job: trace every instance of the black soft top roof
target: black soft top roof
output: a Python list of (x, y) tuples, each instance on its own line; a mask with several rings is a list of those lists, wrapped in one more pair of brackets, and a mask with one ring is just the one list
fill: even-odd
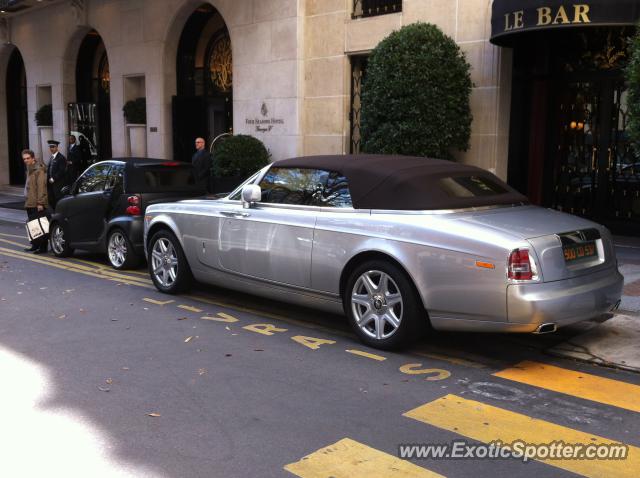
[[(347, 178), (354, 209), (416, 210), (451, 209), (520, 203), (527, 202), (527, 198), (512, 188), (488, 171), (472, 166), (449, 161), (417, 157), (378, 155), (332, 155), (291, 158), (274, 162), (273, 167), (279, 167), (321, 169), (338, 172)], [(466, 197), (454, 196), (448, 193), (440, 181), (445, 178), (464, 178), (467, 177), (479, 177), (490, 181), (503, 189), (505, 193)]]

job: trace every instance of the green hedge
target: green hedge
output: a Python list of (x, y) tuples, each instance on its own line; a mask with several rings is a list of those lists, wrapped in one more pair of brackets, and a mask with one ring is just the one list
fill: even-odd
[(140, 97), (134, 100), (130, 100), (125, 103), (123, 107), (123, 112), (126, 119), (127, 123), (132, 124), (146, 124), (146, 98)]
[(631, 42), (630, 49), (630, 59), (625, 71), (627, 79), (629, 83), (628, 103), (629, 111), (629, 121), (627, 129), (631, 143), (637, 156), (640, 155), (640, 24), (636, 33)]
[(254, 137), (247, 135), (235, 135), (224, 139), (214, 150), (213, 163), (213, 175), (217, 177), (247, 177), (268, 164), (271, 155), (262, 142)]
[(417, 23), (402, 28), (388, 36), (375, 48), (370, 56), (362, 93), (362, 122), (363, 152), (389, 154), (400, 154), (452, 159), (452, 149), (468, 150), (472, 118), (469, 103), (472, 86), (469, 65), (457, 44), (433, 24)]
[(35, 115), (35, 118), (37, 126), (53, 126), (52, 105), (50, 104), (46, 104), (39, 108)]

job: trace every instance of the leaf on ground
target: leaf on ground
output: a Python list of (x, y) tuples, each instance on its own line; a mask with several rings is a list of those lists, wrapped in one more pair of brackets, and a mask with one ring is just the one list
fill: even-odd
[(147, 416), (152, 417), (161, 417), (161, 414), (153, 412), (151, 413), (147, 413)]
[(107, 378), (105, 381), (106, 383), (110, 385), (113, 384), (113, 379), (111, 378)]
[(65, 319), (67, 317), (66, 314), (64, 314), (57, 317), (59, 319)]
[(125, 371), (129, 371), (131, 369), (128, 367), (122, 367), (121, 370)]
[(81, 308), (79, 310), (80, 313), (85, 313), (86, 311), (85, 309)]
[(40, 290), (46, 290), (49, 288), (45, 287), (41, 287)]
[(254, 349), (254, 351), (258, 352), (262, 352), (265, 350), (261, 349)]
[(200, 368), (198, 371), (198, 374), (201, 376), (206, 374), (207, 372), (208, 371), (204, 368)]
[(187, 337), (184, 341), (184, 343), (188, 343), (192, 340), (193, 340), (194, 337), (192, 336)]
[(188, 320), (188, 317), (179, 317), (177, 320), (179, 321)]
[(224, 357), (230, 357), (233, 355), (229, 353), (224, 355), (226, 356)]

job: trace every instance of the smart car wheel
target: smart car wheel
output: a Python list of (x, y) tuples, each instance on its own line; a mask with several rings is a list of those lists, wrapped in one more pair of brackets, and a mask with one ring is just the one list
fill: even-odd
[(60, 257), (67, 257), (73, 254), (74, 249), (70, 247), (66, 239), (65, 233), (64, 229), (62, 225), (56, 222), (52, 226), (50, 230), (50, 246), (55, 256)]
[(171, 294), (175, 294), (184, 291), (189, 287), (192, 278), (190, 269), (183, 251), (175, 235), (168, 231), (163, 230), (158, 232), (154, 235), (149, 243), (149, 256), (148, 261), (150, 274), (155, 286), (162, 292)]
[(412, 283), (401, 269), (390, 262), (377, 260), (363, 263), (352, 272), (347, 282), (343, 295), (345, 312), (355, 332), (364, 343), (373, 347), (384, 349), (393, 349), (403, 346), (420, 335), (421, 324), (426, 324), (426, 314), (418, 298)]
[(133, 249), (133, 247), (123, 230), (115, 229), (109, 233), (107, 244), (107, 254), (109, 262), (114, 268), (119, 270), (124, 269), (128, 269), (136, 266), (139, 262), (139, 258)]

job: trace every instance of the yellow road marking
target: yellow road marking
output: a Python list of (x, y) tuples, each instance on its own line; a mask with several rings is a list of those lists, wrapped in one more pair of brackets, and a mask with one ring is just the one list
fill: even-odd
[(424, 357), (444, 361), (455, 364), (469, 367), (474, 368), (486, 368), (486, 365), (461, 358), (434, 353), (413, 352), (413, 354)]
[(392, 478), (408, 477), (423, 478), (443, 478), (439, 474), (350, 439), (346, 438), (331, 445), (316, 451), (297, 462), (286, 465), (284, 469), (301, 478), (325, 478), (329, 477), (338, 478), (383, 478), (387, 477)]
[(403, 365), (399, 369), (399, 371), (405, 374), (412, 375), (421, 375), (426, 374), (431, 375), (424, 380), (431, 381), (436, 381), (443, 380), (450, 377), (451, 373), (446, 370), (434, 368), (422, 368), (422, 363), (411, 363)]
[(40, 258), (16, 252), (7, 252), (2, 248), (0, 248), (0, 255), (2, 255), (18, 259), (26, 260), (32, 262), (82, 274), (93, 277), (100, 278), (125, 284), (130, 285), (134, 285), (142, 287), (152, 288), (151, 286), (147, 286), (136, 282), (121, 278), (110, 277), (97, 273), (89, 271), (81, 270), (65, 265), (64, 262), (57, 263), (40, 259)]
[(161, 301), (149, 298), (143, 298), (143, 301), (156, 305), (162, 306), (175, 302), (174, 300)]
[(308, 348), (313, 350), (317, 350), (323, 345), (332, 345), (336, 343), (335, 341), (331, 340), (322, 339), (313, 337), (303, 336), (298, 335), (291, 337), (292, 340)]
[(0, 242), (2, 242), (13, 245), (18, 246), (23, 248), (30, 244), (29, 243), (27, 240), (27, 242), (19, 243), (5, 239), (0, 239)]
[(279, 328), (272, 324), (252, 324), (242, 327), (243, 329), (265, 335), (270, 336), (274, 335), (276, 333), (282, 333), (287, 332), (287, 329)]
[[(64, 265), (67, 270), (90, 272), (98, 275), (99, 276), (108, 276), (108, 278), (118, 279), (122, 282), (134, 282), (144, 286), (151, 285), (151, 282), (137, 277), (133, 277), (123, 274), (111, 269), (103, 268), (104, 269), (90, 267), (53, 257), (40, 255), (38, 258), (38, 262), (45, 264), (56, 265)], [(31, 259), (35, 258), (32, 254), (7, 248), (0, 247), (0, 251), (16, 255), (17, 258)]]
[(9, 237), (11, 237), (25, 240), (26, 242), (23, 244), (25, 245), (28, 243), (27, 239), (23, 234), (22, 236), (10, 234), (2, 233), (0, 233), (0, 236)]
[(202, 313), (203, 311), (203, 310), (192, 306), (184, 305), (183, 306), (182, 304), (177, 306), (178, 308), (192, 312), (197, 313)]
[[(453, 395), (449, 395), (416, 408), (403, 415), (487, 444), (499, 440), (506, 444), (510, 444), (516, 441), (523, 441), (529, 444), (549, 444), (561, 440), (565, 443), (591, 445), (620, 444), (612, 440), (582, 432), (524, 415)], [(629, 453), (626, 460), (557, 460), (543, 459), (537, 460), (553, 466), (588, 477), (595, 477), (613, 476), (621, 478), (636, 478), (640, 469), (640, 448), (629, 446)]]
[(529, 361), (524, 361), (513, 367), (496, 373), (494, 376), (534, 386), (617, 407), (622, 408), (636, 412), (640, 412), (640, 386), (597, 376), (565, 369), (551, 365)]
[(201, 317), (201, 320), (205, 320), (226, 323), (235, 323), (240, 321), (236, 318), (228, 314), (223, 313), (219, 312), (216, 317), (212, 316), (205, 316)]
[(349, 350), (344, 350), (348, 353), (355, 355), (360, 356), (374, 360), (378, 361), (382, 361), (386, 360), (386, 357), (358, 350), (351, 349)]

